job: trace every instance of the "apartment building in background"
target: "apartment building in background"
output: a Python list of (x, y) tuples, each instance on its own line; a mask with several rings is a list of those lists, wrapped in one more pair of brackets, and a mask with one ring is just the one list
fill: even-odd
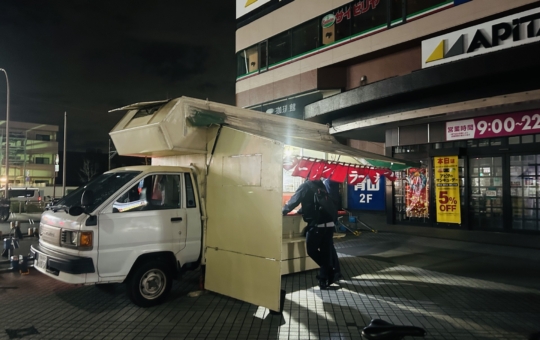
[[(432, 227), (519, 233), (540, 233), (540, 81), (540, 1), (532, 0), (237, 0), (236, 56), (237, 60), (236, 106), (328, 124), (332, 134), (345, 144), (394, 157), (422, 162), (422, 167), (396, 170), (397, 180), (384, 183), (377, 208), (385, 211), (389, 223)], [(348, 199), (349, 207), (370, 210), (376, 207), (357, 202)], [(449, 208), (456, 212), (450, 220), (444, 217)], [(346, 191), (358, 190), (349, 186)]]
[[(38, 187), (52, 185), (55, 174), (55, 159), (58, 152), (58, 146), (57, 137), (59, 126), (53, 125), (9, 121), (9, 175), (7, 176), (10, 186), (29, 186)], [(1, 147), (0, 152), (1, 157), (0, 175), (1, 185), (4, 186), (6, 179), (5, 165), (6, 163), (6, 132), (5, 121), (0, 121), (0, 143)]]

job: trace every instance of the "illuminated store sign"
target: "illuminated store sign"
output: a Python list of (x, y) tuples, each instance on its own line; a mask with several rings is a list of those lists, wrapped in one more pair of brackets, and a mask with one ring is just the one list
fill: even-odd
[(385, 178), (381, 177), (374, 185), (369, 178), (367, 178), (361, 182), (355, 185), (348, 185), (348, 208), (355, 210), (385, 210)]
[(323, 28), (328, 28), (335, 24), (336, 19), (335, 15), (331, 14), (327, 14), (329, 15), (324, 16), (321, 23)]
[(540, 110), (535, 110), (531, 111), (503, 114), (492, 116), (480, 117), (456, 121), (446, 122), (446, 141), (469, 139), (488, 138), (528, 134), (536, 134), (540, 133)]
[(271, 1), (269, 0), (236, 0), (236, 19), (237, 19), (252, 11), (261, 6)]
[(422, 42), (422, 67), (425, 68), (479, 55), (497, 51), (540, 41), (540, 8), (530, 10), (509, 16), (437, 37)]

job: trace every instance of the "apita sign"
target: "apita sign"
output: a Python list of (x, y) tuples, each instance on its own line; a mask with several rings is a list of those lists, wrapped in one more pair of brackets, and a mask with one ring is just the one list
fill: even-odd
[(505, 17), (431, 39), (422, 42), (422, 67), (425, 68), (475, 56), (540, 41), (540, 8), (536, 8), (531, 10)]
[(269, 0), (236, 0), (236, 19), (237, 19), (252, 11), (261, 6), (271, 1)]

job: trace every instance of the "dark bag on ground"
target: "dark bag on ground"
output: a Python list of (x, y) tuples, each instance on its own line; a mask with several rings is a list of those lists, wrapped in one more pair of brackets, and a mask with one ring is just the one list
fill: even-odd
[(314, 197), (315, 209), (317, 213), (317, 217), (316, 218), (317, 224), (326, 223), (320, 221), (333, 222), (337, 222), (338, 213), (337, 209), (332, 199), (326, 189), (322, 183), (318, 186), (312, 182), (309, 182), (310, 187), (314, 193)]

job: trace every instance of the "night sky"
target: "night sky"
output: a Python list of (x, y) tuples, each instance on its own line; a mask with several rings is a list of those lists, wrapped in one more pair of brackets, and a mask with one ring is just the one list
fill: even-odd
[[(124, 113), (107, 113), (106, 111), (137, 102), (174, 98), (182, 95), (230, 104), (234, 104), (235, 62), (234, 48), (235, 34), (235, 2), (228, 0), (221, 0), (113, 1), (45, 1), (5, 0), (0, 3), (0, 68), (6, 69), (10, 83), (10, 120), (60, 125), (59, 142), (62, 143), (63, 115), (65, 110), (68, 115), (68, 151), (83, 151), (89, 148), (107, 150), (109, 132)], [(6, 101), (6, 87), (4, 75), (0, 72), (0, 119), (5, 119)]]

